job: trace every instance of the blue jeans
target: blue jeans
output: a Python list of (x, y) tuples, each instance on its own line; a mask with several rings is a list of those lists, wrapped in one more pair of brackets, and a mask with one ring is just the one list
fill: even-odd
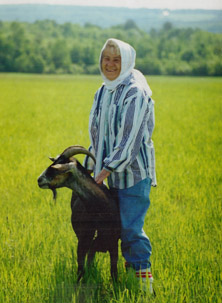
[(121, 189), (117, 190), (118, 194), (120, 211), (121, 223), (121, 244), (122, 254), (126, 261), (128, 265), (132, 267), (136, 270), (149, 268), (151, 264), (149, 260), (151, 253), (151, 244), (148, 238), (143, 229), (144, 222), (146, 214), (150, 204), (149, 195), (151, 187), (151, 180), (152, 179), (148, 178), (141, 181), (134, 186), (125, 189)]

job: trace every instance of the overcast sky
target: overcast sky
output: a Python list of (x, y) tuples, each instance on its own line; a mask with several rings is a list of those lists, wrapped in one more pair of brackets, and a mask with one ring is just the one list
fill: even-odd
[(0, 0), (0, 4), (22, 4), (27, 3), (31, 4), (33, 3), (58, 4), (77, 5), (100, 6), (111, 6), (135, 8), (139, 8), (143, 7), (147, 8), (174, 9), (194, 9), (198, 8), (203, 9), (222, 9), (222, 0), (108, 0), (110, 1), (102, 0)]

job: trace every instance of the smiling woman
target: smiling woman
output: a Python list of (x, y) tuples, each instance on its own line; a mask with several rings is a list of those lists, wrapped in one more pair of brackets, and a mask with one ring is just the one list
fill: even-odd
[(118, 197), (121, 222), (121, 246), (123, 255), (126, 261), (126, 267), (129, 272), (133, 271), (136, 277), (143, 280), (143, 288), (147, 289), (147, 284), (149, 284), (149, 292), (153, 292), (152, 285), (153, 281), (150, 266), (151, 245), (149, 239), (143, 230), (145, 216), (150, 204), (149, 196), (151, 185), (156, 186), (154, 150), (153, 143), (151, 138), (154, 126), (154, 103), (151, 98), (152, 92), (144, 76), (139, 71), (134, 69), (136, 56), (136, 50), (130, 45), (122, 41), (115, 39), (108, 39), (101, 50), (100, 61), (100, 69), (104, 84), (100, 87), (95, 96), (90, 115), (89, 130), (91, 145), (89, 149), (95, 156), (96, 160), (96, 164), (90, 163), (90, 159), (85, 159), (85, 167), (90, 171), (94, 170), (95, 181), (100, 185), (107, 177), (109, 187), (114, 189)]
[(106, 47), (102, 53), (101, 64), (101, 69), (106, 78), (112, 81), (113, 80), (114, 80), (119, 76), (121, 69), (121, 60), (120, 51), (117, 45), (113, 41), (109, 41), (106, 45)]

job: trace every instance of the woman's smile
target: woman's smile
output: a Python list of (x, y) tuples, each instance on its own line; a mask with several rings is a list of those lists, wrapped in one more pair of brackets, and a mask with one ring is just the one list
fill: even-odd
[(102, 57), (101, 68), (103, 73), (108, 80), (115, 80), (119, 75), (121, 71), (121, 56), (115, 53), (112, 49), (113, 48), (108, 48), (104, 50)]

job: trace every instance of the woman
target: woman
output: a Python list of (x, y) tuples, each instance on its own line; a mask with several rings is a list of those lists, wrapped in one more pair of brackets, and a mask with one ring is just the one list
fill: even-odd
[(88, 157), (85, 160), (85, 165), (88, 170), (94, 170), (95, 180), (100, 185), (107, 177), (109, 188), (115, 188), (118, 194), (122, 229), (121, 234), (121, 245), (122, 253), (126, 261), (126, 266), (134, 269), (138, 278), (142, 277), (142, 281), (146, 283), (146, 281), (149, 277), (151, 293), (152, 291), (152, 276), (150, 270), (151, 243), (143, 230), (145, 216), (150, 203), (149, 196), (151, 185), (156, 186), (155, 167), (154, 150), (151, 138), (154, 126), (154, 115), (153, 102), (151, 98), (152, 92), (149, 87), (144, 76), (138, 71), (134, 69), (136, 54), (135, 50), (128, 44), (122, 41), (115, 39), (108, 39), (102, 49), (100, 57), (100, 70), (104, 83), (98, 90), (95, 95), (94, 101), (90, 115), (89, 124), (90, 141), (91, 141), (90, 151), (96, 155), (96, 162), (95, 168)]

